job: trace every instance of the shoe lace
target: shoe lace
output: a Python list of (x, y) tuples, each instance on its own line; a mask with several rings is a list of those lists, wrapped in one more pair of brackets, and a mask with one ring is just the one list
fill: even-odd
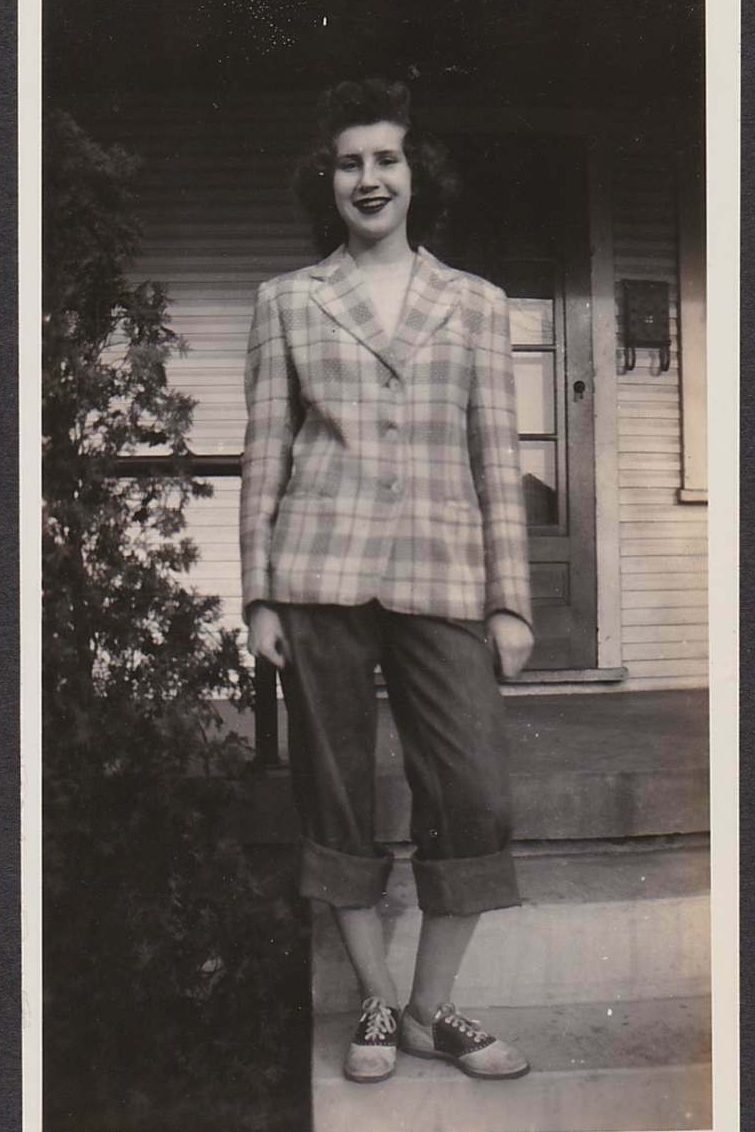
[(446, 1008), (441, 1008), (443, 1021), (450, 1026), (479, 1043), (489, 1038), (489, 1034), (483, 1029), (480, 1021), (461, 1015), (451, 1003)]
[(362, 1014), (359, 1022), (366, 1022), (364, 1036), (367, 1041), (373, 1041), (378, 1040), (395, 1032), (397, 1027), (395, 1018), (389, 1007), (380, 999), (372, 997), (365, 1000), (362, 1006)]

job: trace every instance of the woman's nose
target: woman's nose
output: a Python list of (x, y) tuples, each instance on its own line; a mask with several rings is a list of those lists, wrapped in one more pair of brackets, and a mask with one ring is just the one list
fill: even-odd
[(370, 188), (375, 187), (377, 181), (376, 168), (372, 163), (365, 163), (361, 169), (361, 174), (359, 180), (359, 188), (363, 191)]

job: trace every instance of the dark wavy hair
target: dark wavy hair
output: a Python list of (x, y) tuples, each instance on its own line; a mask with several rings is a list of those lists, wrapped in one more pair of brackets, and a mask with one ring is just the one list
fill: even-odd
[(315, 146), (299, 163), (294, 178), (294, 192), (311, 221), (315, 243), (320, 254), (327, 255), (346, 240), (346, 228), (336, 208), (333, 189), (333, 176), (336, 138), (344, 130), (352, 126), (387, 121), (406, 128), (403, 148), (412, 173), (412, 198), (407, 221), (407, 232), (410, 245), (414, 247), (431, 240), (441, 228), (449, 207), (458, 190), (458, 183), (443, 145), (420, 132), (410, 114), (410, 92), (403, 83), (374, 79), (344, 82), (326, 91), (319, 100)]

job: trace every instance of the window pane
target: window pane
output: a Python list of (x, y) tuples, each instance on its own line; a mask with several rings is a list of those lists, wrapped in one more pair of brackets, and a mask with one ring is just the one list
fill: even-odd
[(238, 534), (238, 516), (240, 479), (233, 477), (201, 477), (214, 487), (213, 497), (192, 499), (186, 510), (187, 525), (184, 535), (194, 541), (199, 551), (199, 560), (185, 577), (185, 584), (195, 587), (202, 594), (220, 596), (222, 602), (220, 624), (228, 629), (241, 628), (241, 603)]
[(552, 525), (558, 522), (557, 472), (556, 465), (556, 441), (522, 441), (521, 449), (522, 478), (528, 522), (532, 526)]
[(552, 261), (544, 260), (537, 261), (505, 260), (501, 265), (501, 285), (511, 300), (517, 298), (554, 299), (554, 275), (555, 265)]
[(553, 340), (553, 303), (552, 299), (528, 298), (510, 298), (509, 303), (511, 326), (511, 340), (514, 345), (528, 345), (551, 344)]
[(554, 366), (554, 355), (547, 353), (514, 353), (514, 369), (516, 388), (518, 429), (520, 433), (551, 433), (555, 431)]

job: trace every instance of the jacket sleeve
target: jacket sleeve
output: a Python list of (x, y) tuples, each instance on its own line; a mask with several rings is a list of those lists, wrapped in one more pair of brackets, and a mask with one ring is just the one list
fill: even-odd
[(297, 381), (289, 354), (273, 284), (267, 282), (259, 287), (248, 343), (245, 376), (247, 419), (243, 457), (240, 508), (240, 549), (241, 553), (243, 614), (246, 619), (250, 603), (271, 599), (270, 556), (273, 526), (281, 497), (285, 492), (290, 475), (292, 446), (296, 429)]
[(486, 584), (485, 616), (500, 611), (512, 612), (532, 626), (526, 515), (521, 477), (516, 411), (516, 398), (510, 338), (508, 304), (504, 292), (496, 288), (486, 300), (476, 337), (474, 371), (468, 413), (468, 439), (472, 471), (482, 513)]

